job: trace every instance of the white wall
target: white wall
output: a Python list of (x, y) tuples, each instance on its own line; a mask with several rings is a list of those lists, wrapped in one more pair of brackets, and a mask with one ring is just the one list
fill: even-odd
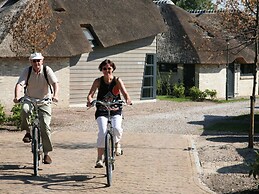
[[(198, 85), (199, 89), (203, 91), (206, 89), (211, 89), (209, 90), (215, 89), (217, 92), (217, 98), (224, 99), (226, 96), (226, 70), (225, 65), (197, 65), (197, 70), (196, 72), (198, 76)], [(240, 76), (240, 65), (236, 65), (235, 67), (234, 82), (234, 97), (248, 97), (252, 94), (253, 82), (253, 76)], [(256, 94), (258, 94), (258, 85), (256, 88)]]
[(216, 90), (217, 92), (217, 98), (225, 98), (226, 88), (226, 70), (225, 65), (196, 65), (196, 74), (198, 77), (198, 81), (197, 79), (199, 89), (202, 91), (206, 90), (207, 89), (212, 90)]

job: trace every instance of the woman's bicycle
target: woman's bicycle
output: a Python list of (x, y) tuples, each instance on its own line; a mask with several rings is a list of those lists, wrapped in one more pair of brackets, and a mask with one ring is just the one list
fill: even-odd
[(113, 133), (114, 135), (114, 130), (111, 123), (111, 109), (115, 106), (120, 107), (124, 105), (126, 103), (122, 100), (121, 100), (113, 102), (106, 102), (95, 100), (91, 102), (92, 106), (97, 106), (98, 104), (101, 105), (107, 109), (108, 113), (107, 132), (105, 136), (105, 140), (104, 157), (106, 169), (107, 185), (107, 186), (111, 186), (112, 184), (112, 172), (114, 169), (115, 155), (115, 143)]
[(49, 98), (40, 100), (41, 99), (35, 99), (26, 97), (22, 97), (19, 101), (21, 103), (26, 101), (33, 105), (33, 109), (31, 115), (32, 137), (31, 146), (31, 150), (33, 154), (33, 164), (34, 176), (38, 176), (39, 164), (41, 162), (39, 162), (43, 152), (42, 149), (41, 133), (40, 129), (39, 112), (39, 107), (43, 105), (49, 104), (53, 101), (50, 99)]

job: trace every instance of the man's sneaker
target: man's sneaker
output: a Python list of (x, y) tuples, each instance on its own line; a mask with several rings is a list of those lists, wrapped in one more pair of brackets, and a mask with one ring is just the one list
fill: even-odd
[(45, 155), (43, 161), (44, 164), (51, 164), (52, 162), (52, 161), (49, 155)]
[(23, 142), (26, 143), (30, 143), (32, 138), (30, 133), (26, 133), (24, 137), (23, 138)]
[(120, 143), (119, 142), (115, 144), (115, 152), (116, 156), (119, 156), (123, 154), (123, 151), (122, 151)]
[(102, 160), (97, 160), (95, 168), (103, 168), (104, 165)]

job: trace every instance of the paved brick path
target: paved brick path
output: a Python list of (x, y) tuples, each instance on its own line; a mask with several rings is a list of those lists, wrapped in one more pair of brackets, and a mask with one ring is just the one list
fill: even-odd
[(52, 193), (124, 193), (159, 194), (163, 193), (188, 194), (200, 194), (211, 193), (199, 182), (193, 153), (191, 146), (190, 136), (169, 134), (133, 133), (125, 132), (123, 139), (124, 156), (117, 157), (113, 177), (113, 183), (112, 187), (106, 187), (106, 179), (104, 176), (105, 169), (95, 169), (94, 167), (96, 156), (95, 141), (97, 133), (77, 130), (73, 131), (64, 129), (63, 130), (54, 132), (52, 136), (55, 150), (51, 154), (53, 162), (51, 165), (40, 164), (40, 177), (33, 177), (32, 160), (32, 156), (29, 144), (24, 144), (21, 140), (25, 132), (8, 132), (4, 131), (0, 132), (0, 144), (1, 148), (0, 163), (0, 194), (11, 193), (37, 193), (41, 194)]

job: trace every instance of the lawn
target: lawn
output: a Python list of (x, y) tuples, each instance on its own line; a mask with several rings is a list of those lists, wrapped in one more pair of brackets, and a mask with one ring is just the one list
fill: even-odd
[[(220, 121), (207, 127), (203, 128), (203, 130), (208, 131), (228, 132), (239, 133), (248, 133), (250, 129), (250, 115), (240, 115), (238, 116), (229, 118), (223, 121)], [(255, 126), (254, 124), (255, 133), (257, 132), (258, 134), (259, 130), (259, 113), (256, 113), (255, 116)]]

